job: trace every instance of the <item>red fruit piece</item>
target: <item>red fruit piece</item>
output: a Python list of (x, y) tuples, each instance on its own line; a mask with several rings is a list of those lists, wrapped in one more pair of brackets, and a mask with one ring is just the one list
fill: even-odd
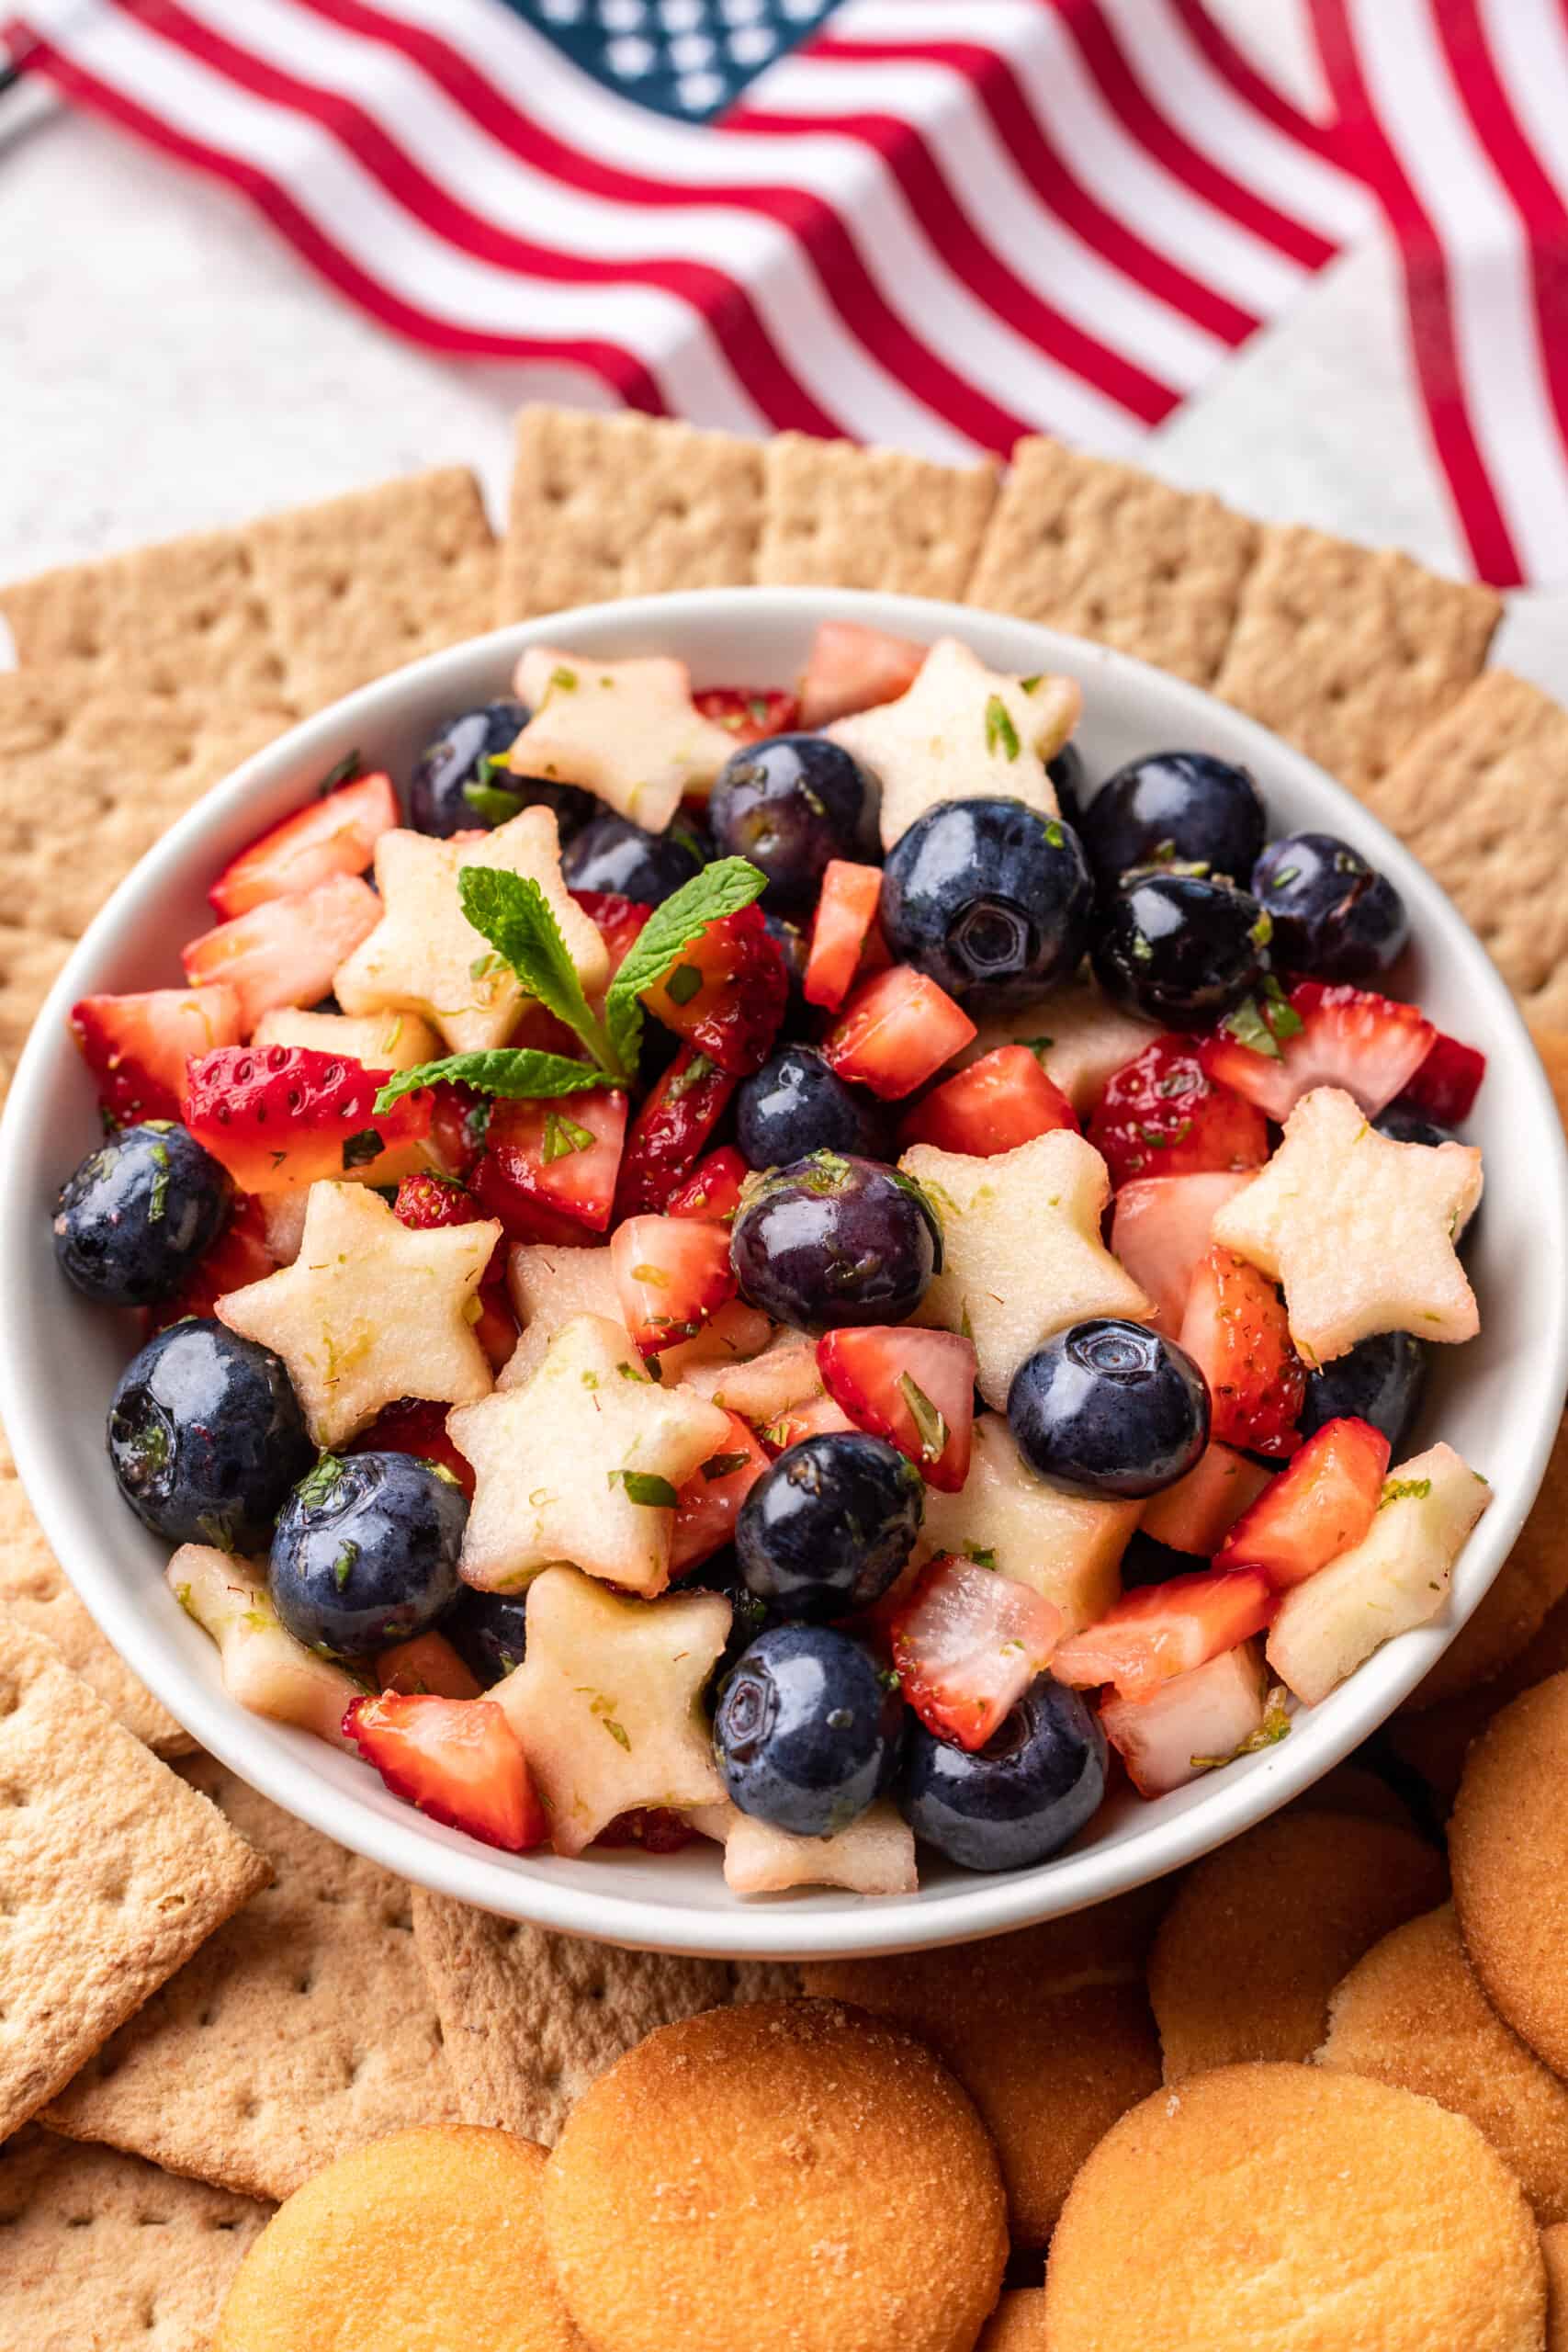
[(1065, 1623), (1060, 1610), (1032, 1589), (968, 1557), (946, 1555), (933, 1558), (891, 1621), (891, 1650), (905, 1698), (931, 1731), (971, 1752), (984, 1746), (1038, 1673), (1049, 1663)]
[(1222, 1574), (1204, 1572), (1129, 1590), (1099, 1622), (1065, 1641), (1051, 1660), (1057, 1679), (1081, 1689), (1113, 1684), (1121, 1698), (1146, 1699), (1166, 1680), (1188, 1673), (1266, 1628), (1278, 1602), (1260, 1570), (1246, 1569)]
[(668, 1201), (666, 1214), (729, 1227), (739, 1208), (741, 1187), (750, 1172), (739, 1151), (727, 1145), (705, 1156)]
[(750, 1490), (769, 1466), (769, 1458), (746, 1421), (731, 1413), (725, 1444), (678, 1487), (670, 1560), (671, 1577), (681, 1576), (711, 1556), (731, 1540), (739, 1512)]
[(1207, 1070), (1199, 1046), (1190, 1037), (1169, 1033), (1156, 1038), (1109, 1080), (1088, 1128), (1089, 1138), (1105, 1159), (1115, 1188), (1135, 1178), (1248, 1170), (1261, 1166), (1269, 1157), (1267, 1127), (1261, 1114)]
[(1028, 1046), (1017, 1044), (999, 1046), (941, 1083), (906, 1115), (900, 1133), (901, 1144), (925, 1143), (944, 1150), (976, 1157), (995, 1156), (1058, 1128), (1079, 1128), (1072, 1105)]
[(1213, 1173), (1134, 1179), (1116, 1193), (1110, 1241), (1111, 1250), (1149, 1298), (1155, 1309), (1151, 1321), (1167, 1337), (1179, 1340), (1193, 1274), (1209, 1248), (1213, 1220), (1221, 1206), (1249, 1181), (1246, 1174)]
[(719, 1069), (709, 1057), (690, 1046), (682, 1048), (645, 1099), (627, 1135), (615, 1204), (618, 1218), (647, 1212), (663, 1212), (701, 1157), (735, 1090), (737, 1080)]
[(735, 1292), (738, 1283), (730, 1265), (728, 1234), (720, 1225), (647, 1214), (622, 1222), (611, 1239), (610, 1255), (620, 1303), (635, 1343), (646, 1357), (694, 1337)]
[(475, 1488), (474, 1466), (455, 1447), (446, 1434), (447, 1405), (406, 1398), (388, 1408), (344, 1449), (349, 1453), (398, 1452), (425, 1459), (452, 1475), (471, 1502)]
[(920, 1088), (977, 1034), (975, 1023), (931, 978), (904, 966), (895, 966), (859, 985), (821, 1046), (824, 1057), (840, 1078), (863, 1084), (882, 1100), (898, 1099)]
[(765, 1062), (784, 1017), (788, 993), (788, 975), (779, 948), (768, 933), (761, 908), (753, 904), (707, 924), (696, 939), (686, 944), (663, 978), (641, 991), (641, 1001), (664, 1025), (733, 1077), (750, 1076)]
[(68, 1020), (73, 1038), (95, 1080), (103, 1106), (123, 1125), (145, 1119), (180, 1119), (187, 1061), (221, 1046), (238, 1044), (241, 1038), (240, 999), (231, 988), (219, 985), (86, 998), (74, 1004)]
[(1484, 1054), (1438, 1032), (1422, 1063), (1404, 1089), (1404, 1099), (1438, 1125), (1456, 1127), (1469, 1115), (1484, 1075), (1486, 1064)]
[(734, 734), (738, 745), (749, 744), (795, 728), (801, 722), (796, 696), (782, 690), (720, 687), (695, 692), (692, 697), (694, 707), (705, 717)]
[[(1224, 1652), (1203, 1666), (1165, 1682), (1141, 1702), (1109, 1695), (1100, 1702), (1100, 1720), (1109, 1740), (1120, 1753), (1135, 1789), (1150, 1800), (1190, 1782), (1205, 1770), (1232, 1759), (1238, 1752), (1267, 1741), (1267, 1673), (1255, 1644), (1248, 1643)], [(1280, 1737), (1290, 1726), (1283, 1717), (1271, 1736)]]
[(446, 1639), (433, 1630), (381, 1652), (375, 1661), (379, 1688), (404, 1695), (432, 1694), (450, 1701), (471, 1700), (482, 1697), (482, 1687)]
[(1258, 1498), (1269, 1484), (1272, 1474), (1224, 1444), (1211, 1442), (1190, 1472), (1150, 1498), (1139, 1522), (1140, 1530), (1168, 1547), (1213, 1561), (1234, 1521)]
[(971, 1453), (976, 1351), (971, 1341), (953, 1333), (900, 1326), (846, 1328), (830, 1330), (818, 1342), (817, 1360), (827, 1390), (857, 1427), (888, 1441), (916, 1464), (928, 1483), (944, 1492), (960, 1492), (967, 1477)]
[[(653, 907), (616, 894), (583, 890), (570, 894), (600, 931), (608, 951), (610, 965), (609, 978), (613, 978), (653, 912)], [(571, 1049), (574, 1053), (580, 1050), (574, 1038)]]
[(389, 1692), (355, 1700), (345, 1712), (342, 1727), (391, 1790), (434, 1819), (507, 1851), (521, 1852), (546, 1842), (548, 1821), (532, 1783), (523, 1750), (502, 1707), (484, 1698), (463, 1701)]
[(487, 1129), (485, 1146), (469, 1176), (469, 1187), (484, 1216), (500, 1217), (512, 1239), (540, 1241), (583, 1239), (583, 1228), (603, 1233), (609, 1225), (626, 1131), (628, 1100), (622, 1091), (595, 1088), (556, 1100), (496, 1101)]
[(238, 1198), (227, 1227), (191, 1271), (177, 1294), (146, 1311), (143, 1327), (148, 1337), (188, 1317), (211, 1318), (218, 1299), (276, 1272), (276, 1261), (265, 1241), (265, 1214), (259, 1199)]
[(443, 1167), (461, 1182), (468, 1182), (482, 1150), (495, 1105), (493, 1098), (479, 1094), (466, 1085), (444, 1081), (432, 1090), (433, 1107), (431, 1142)]
[(802, 989), (807, 1002), (834, 1012), (840, 1009), (860, 968), (863, 952), (876, 918), (882, 880), (881, 868), (833, 858), (824, 869)]
[(380, 899), (363, 880), (340, 874), (307, 892), (269, 899), (190, 941), (180, 955), (186, 977), (193, 984), (225, 982), (238, 994), (241, 1032), (248, 1035), (265, 1012), (283, 1006), (310, 1005), (329, 992), (336, 970), (374, 929), (383, 914)]
[(845, 1432), (857, 1427), (835, 1399), (825, 1394), (786, 1408), (781, 1416), (760, 1431), (761, 1442), (774, 1458), (813, 1435)]
[(1326, 1422), (1305, 1442), (1288, 1465), (1232, 1526), (1213, 1565), (1218, 1568), (1251, 1566), (1261, 1568), (1277, 1591), (1303, 1581), (1359, 1543), (1369, 1532), (1379, 1506), (1391, 1453), (1388, 1438), (1363, 1419), (1344, 1416)]
[(808, 729), (823, 727), (833, 719), (900, 697), (913, 683), (930, 649), (925, 645), (851, 622), (824, 622), (816, 629), (800, 684), (799, 725)]
[(1273, 1055), (1243, 1042), (1224, 1024), (1201, 1045), (1203, 1065), (1213, 1078), (1241, 1094), (1277, 1123), (1282, 1123), (1297, 1101), (1318, 1085), (1337, 1086), (1351, 1094), (1370, 1119), (1403, 1091), (1424, 1062), (1438, 1034), (1416, 1007), (1351, 986), (1303, 981), (1292, 989), (1284, 1024), (1277, 1010), (1264, 1008), (1270, 1033), (1281, 1028)]
[(664, 1807), (639, 1808), (615, 1815), (592, 1842), (594, 1846), (637, 1847), (652, 1855), (664, 1855), (682, 1850), (700, 1835), (680, 1813)]
[(338, 875), (360, 875), (370, 865), (378, 836), (401, 821), (396, 794), (387, 775), (372, 774), (358, 778), (322, 797), (260, 836), (226, 866), (209, 892), (209, 900), (220, 918), (233, 918), (269, 899), (306, 891)]
[[(393, 1205), (400, 1222), (415, 1229), (459, 1226), (483, 1220), (487, 1213), (462, 1185), (427, 1170), (401, 1179)], [(479, 1311), (472, 1328), (493, 1370), (500, 1371), (515, 1349), (519, 1330), (505, 1288), (507, 1245), (504, 1238), (497, 1242), (477, 1295)]]
[(185, 1123), (193, 1136), (222, 1164), (243, 1192), (262, 1193), (288, 1190), (373, 1167), (386, 1150), (423, 1139), (429, 1132), (434, 1106), (425, 1090), (404, 1096), (381, 1115), (372, 1106), (388, 1075), (311, 1047), (223, 1047), (189, 1064)]
[(1181, 1321), (1181, 1343), (1209, 1385), (1209, 1436), (1250, 1453), (1292, 1454), (1301, 1442), (1295, 1433), (1306, 1391), (1306, 1374), (1292, 1345), (1283, 1302), (1271, 1282), (1228, 1250), (1209, 1250), (1199, 1261)]

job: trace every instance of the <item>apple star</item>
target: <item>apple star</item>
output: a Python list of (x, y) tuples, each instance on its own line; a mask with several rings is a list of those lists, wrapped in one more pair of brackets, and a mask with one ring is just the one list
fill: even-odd
[(341, 1729), (344, 1713), (355, 1699), (364, 1696), (366, 1686), (342, 1666), (305, 1646), (282, 1625), (267, 1590), (265, 1568), (212, 1547), (189, 1543), (176, 1550), (165, 1572), (167, 1583), (185, 1612), (209, 1634), (219, 1649), (221, 1678), (227, 1695), (250, 1711), (300, 1728), (355, 1753)]
[(566, 782), (592, 791), (618, 813), (651, 831), (660, 831), (671, 821), (684, 795), (705, 796), (736, 745), (732, 733), (701, 715), (692, 701), (690, 673), (684, 662), (662, 657), (596, 661), (554, 648), (535, 647), (524, 652), (515, 673), (516, 691), (535, 714), (512, 746), (509, 766), (517, 774)]
[(693, 1826), (723, 1846), (726, 1884), (740, 1894), (772, 1894), (806, 1886), (829, 1886), (869, 1895), (915, 1893), (919, 1883), (914, 1836), (890, 1800), (879, 1799), (844, 1830), (821, 1838), (797, 1836), (740, 1811), (731, 1802), (687, 1812)]
[(310, 1187), (298, 1256), (292, 1264), (217, 1301), (215, 1313), (230, 1329), (273, 1350), (286, 1363), (314, 1443), (328, 1449), (355, 1435), (387, 1406), (405, 1396), (459, 1405), (490, 1394), (492, 1375), (469, 1318), (470, 1307), (502, 1227), (495, 1221), (416, 1231), (402, 1225), (380, 1195), (359, 1185), (322, 1181)]
[(1121, 1596), (1120, 1562), (1145, 1507), (1142, 1503), (1072, 1496), (1039, 1476), (1021, 1457), (1004, 1414), (986, 1412), (974, 1421), (970, 1473), (961, 1492), (948, 1495), (929, 1487), (916, 1557), (920, 1564), (943, 1553), (969, 1554), (1053, 1602), (1063, 1614), (1063, 1639), (1098, 1621)]

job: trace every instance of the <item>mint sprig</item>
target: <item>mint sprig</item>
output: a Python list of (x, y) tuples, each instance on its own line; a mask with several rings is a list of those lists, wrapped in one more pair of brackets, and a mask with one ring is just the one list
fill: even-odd
[(642, 993), (662, 979), (681, 953), (710, 925), (753, 903), (766, 887), (766, 876), (743, 857), (732, 857), (711, 863), (655, 910), (632, 945), (610, 989), (605, 1010), (605, 1023), (614, 1050), (629, 1066), (635, 1066), (641, 1041), (643, 1020)]
[(459, 899), (467, 919), (512, 969), (522, 988), (579, 1037), (594, 1061), (616, 1083), (626, 1084), (632, 1072), (614, 1053), (604, 1027), (589, 1004), (557, 918), (537, 880), (499, 869), (471, 865), (459, 870)]
[(382, 1115), (400, 1098), (422, 1088), (442, 1082), (463, 1083), (480, 1093), (515, 1100), (559, 1097), (611, 1082), (597, 1066), (535, 1049), (499, 1048), (457, 1055), (429, 1062), (394, 1075), (378, 1093), (373, 1110)]

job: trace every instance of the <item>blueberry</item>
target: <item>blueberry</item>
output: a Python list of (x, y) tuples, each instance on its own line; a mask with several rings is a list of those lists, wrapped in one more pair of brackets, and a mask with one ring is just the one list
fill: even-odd
[(519, 775), (489, 763), (503, 760), (531, 715), (525, 706), (513, 699), (502, 699), (454, 717), (420, 756), (410, 783), (409, 802), (412, 824), (418, 831), (444, 838), (463, 831), (493, 828), (529, 806), (541, 805), (554, 809), (563, 840), (587, 821), (599, 805), (592, 795), (571, 786)]
[(940, 1234), (932, 1212), (908, 1181), (864, 1158), (820, 1152), (787, 1164), (766, 1176), (736, 1218), (731, 1239), (731, 1264), (746, 1298), (780, 1321), (805, 1329), (900, 1322), (913, 1313), (940, 1261)]
[(525, 1652), (525, 1592), (483, 1591), (463, 1585), (454, 1606), (441, 1621), (440, 1630), (481, 1684), (490, 1688), (521, 1663)]
[(154, 1336), (124, 1369), (111, 1404), (107, 1433), (111, 1464), (122, 1493), (144, 1523), (171, 1543), (197, 1542), (243, 1553), (265, 1549), (276, 1512), (314, 1456), (301, 1410), (282, 1361), (268, 1349), (233, 1334), (217, 1321), (187, 1317)]
[(1141, 1529), (1134, 1529), (1122, 1555), (1119, 1570), (1122, 1590), (1167, 1582), (1176, 1577), (1193, 1573), (1207, 1565), (1202, 1558), (1156, 1540)]
[(1034, 1865), (1059, 1850), (1094, 1815), (1103, 1797), (1108, 1748), (1097, 1718), (1079, 1693), (1043, 1675), (1032, 1683), (983, 1747), (971, 1753), (940, 1739), (917, 1720), (909, 1724), (899, 1777), (899, 1806), (916, 1835), (965, 1870), (991, 1871)]
[(1014, 1374), (1008, 1397), (1009, 1424), (1022, 1453), (1035, 1470), (1070, 1493), (1097, 1498), (1145, 1498), (1174, 1483), (1194, 1466), (1208, 1442), (1210, 1397), (1203, 1374), (1182, 1349), (1144, 1325), (1112, 1318), (1094, 1318), (1073, 1326), (1028, 1357)]
[(160, 1120), (121, 1129), (92, 1151), (60, 1189), (53, 1223), (54, 1247), (61, 1268), (76, 1288), (96, 1303), (117, 1306), (149, 1306), (173, 1296), (221, 1230), (230, 1212), (233, 1192), (225, 1171), (184, 1127)]
[(928, 809), (904, 832), (886, 859), (881, 902), (882, 927), (894, 956), (932, 976), (949, 994), (976, 1007), (1001, 1007), (1032, 998), (1075, 971), (1088, 944), (1094, 896), (1090, 873), (1075, 831), (1058, 819), (1043, 818), (1016, 799), (979, 798), (939, 803)]
[(787, 1023), (797, 1019), (809, 1011), (804, 999), (804, 982), (809, 954), (809, 941), (807, 931), (799, 924), (777, 914), (773, 910), (765, 908), (763, 913), (764, 928), (780, 950), (788, 978), (789, 989), (785, 1018)]
[(714, 1724), (715, 1757), (728, 1793), (739, 1810), (796, 1835), (824, 1837), (847, 1828), (885, 1788), (896, 1766), (902, 1710), (895, 1679), (884, 1676), (867, 1649), (841, 1631), (821, 1625), (784, 1625), (762, 1633), (743, 1654), (724, 1689)]
[(639, 903), (658, 905), (682, 888), (700, 871), (703, 862), (695, 843), (674, 831), (657, 835), (612, 812), (593, 817), (567, 846), (562, 857), (562, 875), (570, 889), (618, 894)]
[(1225, 883), (1171, 874), (1153, 874), (1128, 880), (1109, 903), (1091, 951), (1094, 970), (1107, 994), (1126, 1009), (1172, 1028), (1206, 1027), (1233, 1009), (1261, 983), (1269, 927), (1258, 900)]
[(1386, 1436), (1395, 1455), (1401, 1451), (1419, 1412), (1428, 1367), (1428, 1346), (1412, 1334), (1392, 1330), (1362, 1340), (1343, 1355), (1308, 1374), (1299, 1428), (1303, 1440), (1332, 1419), (1348, 1415), (1368, 1420)]
[(876, 859), (879, 787), (846, 749), (822, 736), (787, 732), (737, 750), (720, 771), (709, 802), (710, 822), (722, 853), (745, 856), (769, 876), (764, 904), (785, 912), (805, 909), (815, 899), (826, 865), (834, 858), (865, 861)]
[(1129, 870), (1158, 865), (1195, 865), (1212, 874), (1245, 882), (1264, 846), (1266, 809), (1249, 772), (1204, 752), (1166, 751), (1129, 763), (1111, 776), (1084, 808), (1081, 829), (1084, 849), (1102, 890), (1109, 891)]
[(278, 1516), (270, 1551), (267, 1585), (285, 1628), (309, 1647), (346, 1659), (367, 1657), (427, 1631), (452, 1605), (460, 1590), (457, 1567), (469, 1508), (458, 1484), (432, 1462), (400, 1452), (369, 1452), (344, 1458), (324, 1453), (287, 1499)]
[(707, 1685), (709, 1713), (714, 1712), (731, 1671), (757, 1636), (778, 1622), (773, 1611), (749, 1589), (733, 1544), (712, 1555), (682, 1579), (682, 1589), (700, 1589), (718, 1592), (731, 1602), (730, 1632)]
[(1393, 884), (1348, 844), (1334, 836), (1310, 831), (1287, 836), (1268, 845), (1251, 870), (1251, 890), (1272, 921), (1271, 960), (1282, 970), (1332, 982), (1361, 981), (1387, 972), (1397, 960), (1408, 939), (1409, 922), (1402, 898)]
[(1061, 818), (1076, 831), (1081, 830), (1082, 812), (1089, 800), (1089, 788), (1087, 766), (1080, 749), (1069, 741), (1046, 764), (1046, 771), (1055, 790)]
[(1395, 1141), (1434, 1147), (1456, 1140), (1452, 1133), (1431, 1119), (1416, 1107), (1397, 1099), (1373, 1117), (1371, 1123), (1376, 1131)]
[(924, 1484), (917, 1467), (885, 1440), (855, 1431), (814, 1435), (788, 1448), (750, 1490), (737, 1521), (735, 1547), (749, 1590), (781, 1614), (813, 1619), (839, 1619), (872, 1606), (892, 1585), (910, 1556), (924, 1514)]
[(750, 1168), (763, 1170), (820, 1151), (880, 1159), (888, 1148), (891, 1129), (886, 1115), (876, 1100), (835, 1075), (814, 1046), (794, 1043), (778, 1051), (756, 1074), (741, 1082), (736, 1096), (737, 1140)]

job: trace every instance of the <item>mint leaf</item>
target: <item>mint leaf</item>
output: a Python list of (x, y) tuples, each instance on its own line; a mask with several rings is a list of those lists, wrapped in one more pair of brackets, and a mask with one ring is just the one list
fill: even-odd
[(425, 1086), (442, 1082), (462, 1083), (484, 1094), (517, 1100), (561, 1096), (611, 1082), (606, 1074), (596, 1067), (536, 1049), (501, 1048), (458, 1055), (415, 1067), (393, 1076), (378, 1092), (373, 1108), (376, 1115), (384, 1115), (399, 1099)]
[(526, 804), (521, 792), (504, 787), (489, 781), (470, 780), (462, 786), (462, 799), (488, 826), (496, 827), (519, 814)]
[(579, 1036), (603, 1069), (624, 1081), (631, 1065), (617, 1062), (608, 1049), (604, 1031), (590, 1008), (554, 911), (536, 880), (499, 869), (471, 865), (461, 869), (458, 878), (460, 902), (468, 921), (505, 960), (525, 990)]
[(663, 978), (680, 954), (712, 922), (734, 913), (755, 901), (766, 886), (766, 876), (747, 860), (733, 856), (709, 865), (657, 909), (631, 947), (611, 987), (605, 1007), (605, 1023), (613, 1054), (623, 1069), (633, 1069), (640, 1046), (643, 1019), (641, 994)]
[(1247, 997), (1219, 1024), (1236, 1043), (1266, 1057), (1282, 1059), (1280, 1046), (1271, 1029), (1254, 999)]

